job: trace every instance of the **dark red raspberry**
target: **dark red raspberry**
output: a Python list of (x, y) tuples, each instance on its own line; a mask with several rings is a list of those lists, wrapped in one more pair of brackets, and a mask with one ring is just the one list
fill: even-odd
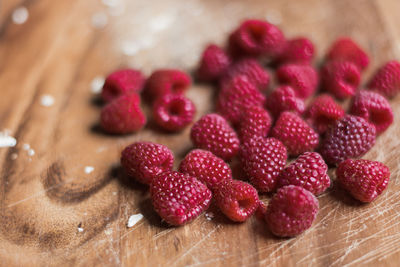
[(320, 149), (320, 153), (328, 164), (335, 165), (349, 158), (356, 158), (361, 156), (364, 154), (374, 145), (376, 136), (376, 130), (374, 126), (361, 117), (351, 115), (347, 115), (335, 122), (335, 124), (327, 131), (326, 136), (321, 145)]
[(292, 185), (281, 187), (273, 197), (269, 203), (266, 215), (266, 222), (271, 232), (277, 236), (282, 237), (292, 237), (298, 235), (311, 227), (312, 224), (316, 217), (319, 207), (318, 201), (312, 193), (301, 187)]
[(182, 71), (174, 69), (159, 69), (161, 70), (154, 71), (147, 81), (146, 86), (146, 95), (150, 100), (154, 100), (167, 94), (181, 94), (185, 92), (189, 88), (191, 84), (191, 80), (189, 75)]
[(335, 123), (335, 121), (343, 117), (345, 113), (342, 107), (337, 103), (335, 101), (331, 96), (326, 94), (322, 94), (315, 98), (308, 108), (305, 115), (308, 121), (317, 132), (321, 134), (325, 133), (329, 127)]
[(271, 133), (272, 136), (280, 140), (284, 144), (287, 149), (289, 155), (296, 156), (305, 152), (314, 150), (319, 142), (319, 135), (300, 117), (296, 114), (291, 112), (283, 112), (278, 119)]
[(327, 173), (328, 167), (321, 156), (321, 155), (316, 152), (306, 152), (298, 157), (298, 158), (282, 171), (278, 179), (278, 187), (282, 187), (288, 185), (293, 185), (300, 186), (306, 189), (315, 195), (318, 195), (324, 192), (330, 185), (330, 179)]
[(277, 61), (281, 64), (291, 63), (304, 64), (311, 64), (313, 59), (314, 53), (314, 46), (312, 42), (308, 39), (304, 37), (299, 37), (286, 42), (285, 48), (278, 58)]
[(353, 99), (351, 105), (350, 109), (350, 113), (365, 119), (374, 125), (376, 129), (377, 135), (383, 132), (392, 124), (393, 120), (393, 112), (391, 107), (389, 103), (386, 98), (378, 93), (370, 91), (359, 91)]
[(144, 126), (146, 122), (146, 118), (140, 107), (140, 99), (138, 95), (134, 94), (127, 95), (123, 95), (114, 100), (101, 109), (101, 115), (100, 119), (102, 128), (108, 133), (117, 134), (125, 134), (138, 131)]
[(238, 222), (243, 222), (252, 216), (255, 212), (259, 205), (259, 202), (257, 190), (249, 184), (245, 182), (237, 180), (228, 180), (219, 185), (214, 195), (217, 205), (220, 209), (227, 217), (233, 221)]
[(219, 158), (209, 151), (199, 149), (195, 149), (190, 152), (182, 161), (180, 164), (179, 169), (180, 172), (185, 173), (193, 177), (195, 177), (206, 185), (210, 190), (214, 191), (218, 186), (221, 182), (232, 179), (232, 172), (228, 164), (225, 163), (223, 159)]
[(192, 221), (208, 208), (211, 201), (212, 193), (206, 186), (195, 178), (188, 175), (173, 171), (162, 173), (155, 177), (152, 182), (150, 188), (151, 197), (154, 208), (163, 220), (172, 225), (178, 226)]
[(236, 155), (239, 149), (239, 140), (235, 132), (231, 127), (227, 121), (221, 116), (217, 114), (209, 114), (200, 118), (193, 126), (191, 130), (191, 139), (194, 145), (198, 148), (204, 149), (210, 151), (217, 156), (223, 158), (224, 160), (228, 160)]
[(173, 164), (174, 159), (173, 154), (167, 147), (163, 145), (150, 142), (137, 142), (128, 146), (122, 151), (121, 156), (121, 164), (124, 168), (128, 175), (132, 177), (138, 181), (145, 184), (150, 184), (154, 177), (163, 172), (172, 170)]
[(270, 111), (274, 118), (278, 118), (281, 113), (285, 111), (291, 111), (300, 114), (304, 112), (305, 108), (304, 101), (296, 96), (295, 92), (293, 88), (289, 86), (282, 86), (277, 88), (267, 97), (266, 102), (266, 108)]
[(328, 52), (326, 58), (329, 61), (348, 61), (354, 63), (360, 70), (364, 70), (369, 64), (369, 58), (368, 56), (359, 45), (349, 38), (341, 38), (336, 40), (331, 47)]
[(224, 74), (230, 65), (231, 61), (230, 57), (226, 54), (224, 50), (216, 45), (212, 44), (207, 46), (202, 55), (200, 64), (198, 69), (197, 74), (200, 79), (204, 81), (213, 81), (217, 79)]
[(337, 179), (343, 188), (347, 190), (353, 197), (363, 202), (371, 202), (377, 198), (386, 188), (389, 182), (390, 174), (389, 168), (380, 162), (362, 159), (354, 160), (348, 159), (340, 163), (336, 171)]
[(243, 169), (250, 181), (256, 188), (260, 192), (269, 192), (274, 190), (276, 186), (276, 182), (279, 174), (286, 164), (287, 154), (285, 146), (278, 140), (274, 138), (268, 138), (256, 137), (249, 140), (242, 145), (239, 154)]
[(384, 65), (379, 68), (374, 75), (370, 81), (367, 86), (370, 90), (374, 90), (389, 98), (392, 98), (399, 93), (400, 89), (400, 62), (392, 60), (388, 62)]
[(105, 102), (109, 102), (115, 99), (124, 94), (139, 93), (142, 89), (145, 82), (145, 78), (141, 72), (137, 70), (133, 69), (122, 69), (113, 72), (108, 75), (103, 86), (102, 92), (101, 94), (102, 98)]
[(262, 137), (266, 137), (270, 129), (272, 122), (271, 118), (269, 114), (263, 107), (259, 106), (252, 106), (244, 111), (240, 124), (239, 131), (239, 135), (242, 142), (253, 137), (261, 136)]
[(246, 109), (251, 106), (261, 106), (264, 104), (265, 98), (255, 86), (248, 80), (246, 76), (242, 75), (238, 75), (231, 79), (229, 83), (220, 90), (217, 101), (217, 111), (228, 120), (233, 124), (237, 124), (240, 122), (241, 116)]
[(353, 96), (356, 92), (360, 83), (360, 71), (356, 64), (346, 61), (332, 61), (326, 63), (321, 70), (321, 83), (323, 88), (330, 93), (339, 99), (344, 99)]
[(285, 64), (278, 68), (277, 73), (276, 71), (277, 78), (280, 84), (287, 85), (291, 86), (295, 91), (297, 97), (304, 99), (310, 96), (314, 93), (317, 88), (318, 84), (318, 75), (316, 71), (313, 67), (309, 65), (295, 64)]
[(191, 100), (182, 95), (176, 94), (169, 94), (161, 97), (156, 100), (153, 105), (153, 116), (156, 123), (163, 129), (169, 131), (180, 131), (193, 121), (194, 116), (196, 112), (195, 106)]

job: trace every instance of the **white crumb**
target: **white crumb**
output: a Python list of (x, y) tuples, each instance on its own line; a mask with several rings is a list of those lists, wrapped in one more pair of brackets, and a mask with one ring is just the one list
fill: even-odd
[(12, 14), (12, 21), (16, 24), (24, 24), (27, 20), (29, 16), (29, 13), (27, 8), (22, 6), (15, 9)]
[(115, 191), (111, 193), (114, 195), (114, 196), (118, 194), (119, 193)]
[(211, 220), (214, 218), (214, 213), (212, 212), (207, 213), (205, 215), (206, 219), (210, 221)]
[(173, 17), (171, 16), (163, 15), (154, 18), (153, 17), (150, 23), (150, 29), (151, 29), (155, 32), (161, 31), (166, 29), (170, 26), (173, 21)]
[(104, 84), (105, 80), (105, 78), (101, 76), (96, 76), (91, 82), (91, 92), (95, 94), (96, 94), (100, 93)]
[(108, 228), (104, 230), (104, 233), (107, 235), (111, 235), (113, 233), (113, 229), (112, 228)]
[(29, 150), (30, 149), (30, 145), (26, 143), (24, 144), (22, 145), (24, 146), (22, 146), (24, 150)]
[(128, 220), (127, 225), (128, 228), (130, 228), (137, 224), (143, 217), (143, 216), (140, 212), (139, 214), (131, 215)]
[(29, 149), (28, 152), (29, 157), (30, 156), (34, 156), (35, 155), (35, 151), (33, 149)]
[(92, 166), (86, 166), (84, 169), (85, 173), (88, 174), (89, 174), (94, 171), (94, 167)]
[(16, 160), (18, 158), (18, 154), (14, 153), (11, 154), (11, 159), (14, 160)]
[(126, 41), (122, 43), (121, 48), (123, 54), (127, 56), (132, 56), (136, 54), (137, 52), (141, 50), (141, 49), (140, 45), (136, 44), (133, 42)]
[(17, 144), (17, 140), (14, 137), (10, 136), (9, 137), (10, 131), (8, 130), (4, 130), (6, 131), (0, 132), (0, 147), (13, 147)]
[(78, 232), (80, 232), (80, 233), (84, 231), (84, 229), (80, 227), (77, 228)]
[(53, 96), (46, 94), (44, 96), (43, 94), (40, 100), (42, 106), (48, 107), (53, 105), (55, 101)]
[(92, 19), (92, 26), (95, 28), (99, 29), (103, 28), (107, 25), (108, 21), (108, 16), (104, 13), (97, 13), (93, 15), (91, 21)]

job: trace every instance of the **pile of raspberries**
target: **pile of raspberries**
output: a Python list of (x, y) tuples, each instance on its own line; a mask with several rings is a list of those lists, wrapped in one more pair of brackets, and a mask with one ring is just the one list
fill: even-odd
[[(362, 202), (372, 202), (387, 188), (390, 175), (389, 168), (382, 163), (359, 158), (372, 148), (378, 135), (384, 132), (393, 122), (393, 111), (387, 99), (392, 98), (400, 91), (400, 63), (392, 60), (381, 66), (365, 86), (360, 85), (360, 74), (369, 66), (369, 56), (359, 45), (349, 38), (341, 38), (335, 41), (327, 52), (320, 68), (316, 69), (312, 64), (314, 56), (314, 44), (308, 39), (303, 37), (287, 40), (281, 30), (268, 22), (260, 20), (246, 20), (230, 34), (226, 49), (210, 43), (204, 51), (196, 73), (196, 80), (215, 84), (217, 89), (216, 112), (204, 115), (192, 125), (190, 136), (194, 147), (180, 163), (178, 171), (173, 170), (174, 155), (166, 146), (149, 142), (137, 142), (128, 146), (122, 151), (121, 163), (128, 175), (137, 181), (149, 185), (153, 205), (155, 210), (166, 223), (176, 226), (191, 222), (208, 208), (213, 198), (222, 213), (234, 222), (244, 222), (253, 215), (265, 222), (271, 232), (277, 236), (288, 237), (298, 235), (310, 227), (315, 219), (319, 208), (317, 197), (331, 186), (331, 180), (327, 173), (329, 167), (336, 167), (336, 182), (356, 199)], [(161, 129), (171, 132), (180, 131), (192, 123), (196, 112), (195, 105), (184, 94), (191, 85), (191, 77), (183, 71), (171, 69), (161, 69), (154, 72), (147, 80), (139, 70), (126, 69), (115, 71), (107, 77), (102, 92), (102, 98), (107, 104), (101, 111), (101, 124), (104, 131), (114, 134), (125, 134), (138, 131), (146, 124), (146, 117), (141, 108), (141, 95), (152, 107), (152, 119)], [(259, 199), (259, 193), (274, 193), (267, 206)], [(231, 166), (239, 170), (237, 180), (233, 178)], [(271, 83), (277, 84), (271, 92)], [(344, 101), (349, 108), (344, 109)], [(287, 165), (288, 158), (293, 160)]]

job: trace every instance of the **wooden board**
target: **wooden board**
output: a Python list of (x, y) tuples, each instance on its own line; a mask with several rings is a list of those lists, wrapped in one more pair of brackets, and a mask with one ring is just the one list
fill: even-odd
[[(278, 239), (273, 237), (264, 226), (254, 219), (242, 224), (231, 223), (211, 207), (214, 217), (210, 220), (204, 215), (185, 227), (171, 228), (161, 224), (159, 218), (151, 208), (147, 188), (128, 180), (119, 169), (119, 153), (124, 146), (137, 140), (149, 140), (167, 145), (175, 152), (177, 164), (191, 146), (187, 128), (182, 134), (163, 134), (150, 126), (135, 135), (114, 137), (102, 134), (97, 127), (100, 110), (90, 89), (91, 80), (122, 66), (141, 68), (147, 74), (159, 67), (181, 68), (188, 71), (193, 69), (205, 44), (209, 42), (223, 43), (227, 33), (233, 29), (241, 19), (250, 17), (267, 18), (280, 25), (288, 37), (302, 35), (310, 37), (316, 43), (319, 60), (333, 40), (342, 35), (350, 35), (368, 50), (373, 62), (364, 75), (365, 81), (377, 66), (390, 59), (400, 59), (399, 0), (338, 0), (269, 1), (209, 0), (180, 1), (176, 0), (126, 1), (124, 12), (118, 16), (118, 8), (110, 9), (97, 0), (77, 1), (57, 0), (6, 0), (0, 2), (0, 132), (8, 128), (19, 143), (13, 148), (0, 148), (1, 183), (0, 250), (1, 264), (7, 266), (90, 266), (94, 265), (109, 266), (308, 266), (398, 266), (400, 262), (400, 193), (399, 166), (400, 98), (391, 101), (396, 116), (394, 125), (378, 139), (377, 144), (364, 158), (381, 160), (390, 167), (392, 175), (388, 190), (376, 201), (368, 205), (360, 205), (339, 189), (334, 188), (319, 197), (321, 210), (311, 230), (294, 239)], [(204, 85), (194, 85), (187, 94), (197, 105), (199, 117), (213, 108), (213, 87)], [(12, 22), (12, 11), (22, 4), (30, 10), (26, 24), (16, 25)], [(145, 217), (132, 228), (126, 228), (129, 215), (142, 213)], [(46, 107), (41, 105), (42, 94), (49, 94), (55, 98), (54, 106)], [(108, 19), (104, 28), (98, 29), (92, 26), (92, 20), (104, 22), (104, 13)], [(84, 166), (94, 166), (94, 172), (85, 173)], [(25, 144), (29, 144), (33, 151), (29, 152)]]

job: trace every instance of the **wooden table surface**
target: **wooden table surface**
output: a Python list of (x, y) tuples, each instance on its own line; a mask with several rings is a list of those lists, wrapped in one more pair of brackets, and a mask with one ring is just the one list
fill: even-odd
[[(400, 266), (400, 184), (399, 171), (400, 97), (391, 101), (396, 116), (394, 125), (377, 140), (377, 144), (364, 158), (381, 160), (390, 167), (392, 174), (388, 189), (379, 199), (368, 205), (358, 204), (340, 189), (333, 188), (319, 197), (320, 211), (312, 228), (295, 239), (275, 239), (262, 224), (253, 218), (242, 224), (230, 223), (214, 207), (187, 226), (175, 228), (165, 227), (151, 207), (147, 188), (130, 181), (119, 169), (119, 155), (124, 146), (138, 140), (149, 140), (167, 145), (175, 152), (177, 164), (191, 146), (187, 128), (182, 134), (164, 134), (149, 126), (137, 134), (120, 137), (107, 136), (98, 130), (99, 107), (91, 90), (92, 80), (119, 67), (128, 66), (141, 69), (147, 74), (158, 67), (172, 67), (192, 71), (204, 46), (208, 41), (223, 44), (227, 34), (245, 17), (267, 18), (280, 26), (288, 37), (304, 35), (315, 41), (319, 61), (330, 43), (339, 36), (348, 35), (358, 41), (370, 54), (372, 62), (363, 78), (368, 79), (376, 67), (388, 60), (400, 58), (400, 0), (340, 0), (264, 1), (212, 0), (180, 1), (176, 0), (114, 1), (87, 0), (83, 1), (53, 0), (2, 0), (0, 6), (0, 131), (8, 131), (18, 142), (14, 148), (0, 148), (1, 185), (0, 250), (1, 265), (8, 266), (119, 266), (361, 266)], [(195, 84), (188, 94), (198, 108), (197, 118), (212, 109), (213, 87)], [(22, 24), (13, 23), (25, 15), (12, 12), (21, 5), (27, 8), (30, 17)], [(142, 213), (145, 217), (130, 229), (126, 226), (129, 215)], [(54, 98), (54, 105), (43, 106), (42, 97), (47, 94)], [(94, 170), (85, 172), (85, 166), (93, 166)]]

